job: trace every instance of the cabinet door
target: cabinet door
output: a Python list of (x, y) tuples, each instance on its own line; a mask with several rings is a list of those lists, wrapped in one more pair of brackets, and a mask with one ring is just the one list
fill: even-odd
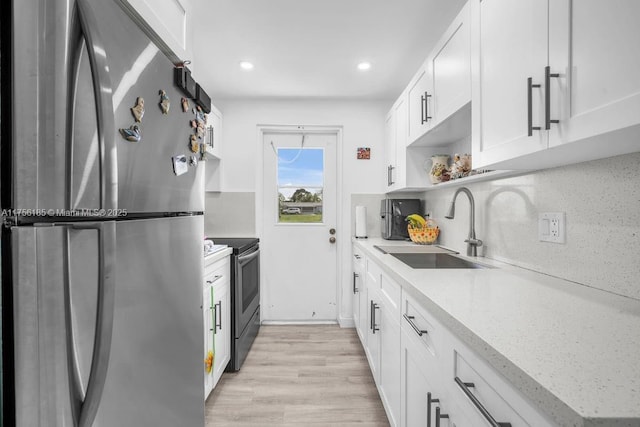
[(413, 142), (419, 138), (429, 129), (432, 122), (434, 114), (433, 109), (433, 92), (432, 77), (426, 66), (422, 66), (410, 84), (408, 92), (408, 138), (409, 142)]
[(368, 303), (367, 292), (365, 284), (365, 279), (360, 281), (361, 286), (357, 295), (358, 304), (359, 308), (359, 324), (358, 328), (361, 340), (363, 345), (366, 349), (367, 337), (368, 336), (367, 331), (369, 326), (368, 307)]
[(379, 326), (380, 342), (380, 394), (386, 408), (389, 421), (392, 426), (400, 426), (400, 362), (401, 354), (399, 350), (400, 344), (400, 325), (397, 318), (392, 315), (393, 310), (389, 310), (384, 303), (379, 312), (379, 316), (380, 322)]
[(392, 177), (395, 184), (394, 184), (393, 188), (402, 188), (406, 187), (407, 179), (406, 158), (406, 154), (408, 138), (408, 100), (405, 92), (400, 98), (398, 102), (396, 103), (394, 112), (395, 120), (395, 139), (396, 161), (395, 168), (392, 172)]
[(428, 393), (434, 398), (439, 396), (439, 391), (436, 387), (437, 382), (430, 369), (434, 368), (433, 359), (429, 357), (426, 349), (416, 344), (414, 339), (402, 327), (401, 334), (401, 370), (400, 374), (401, 384), (400, 396), (401, 402), (400, 416), (402, 427), (435, 425), (435, 407), (428, 408)]
[(207, 116), (207, 125), (204, 142), (207, 144), (207, 150), (208, 154), (218, 159), (222, 158), (221, 157), (222, 129), (222, 113), (213, 106), (212, 107), (211, 111)]
[(396, 122), (393, 108), (386, 117), (385, 126), (385, 156), (386, 161), (385, 163), (386, 173), (385, 177), (386, 189), (388, 192), (394, 184), (394, 178), (395, 173), (394, 169), (396, 165), (396, 128), (395, 130)]
[(214, 366), (208, 367), (207, 363), (213, 351), (214, 342), (213, 329), (214, 306), (212, 296), (212, 290), (211, 286), (205, 286), (203, 293), (203, 319), (204, 341), (204, 383), (204, 398), (206, 399), (213, 388)]
[(352, 275), (352, 305), (353, 317), (356, 330), (359, 336), (361, 336), (360, 323), (360, 300), (359, 302), (360, 284), (361, 276), (359, 270), (354, 268)]
[(214, 287), (214, 315), (213, 320), (214, 324), (213, 328), (215, 332), (214, 336), (215, 342), (215, 356), (213, 374), (213, 388), (216, 385), (230, 360), (230, 343), (231, 335), (230, 312), (230, 285), (228, 281)]
[(432, 77), (433, 95), (431, 103), (426, 102), (433, 117), (433, 126), (445, 120), (471, 100), (471, 60), (470, 49), (471, 37), (468, 3), (453, 22), (447, 31), (442, 41), (428, 60), (428, 72)]
[[(474, 168), (481, 167), (541, 150), (547, 148), (548, 132), (533, 129), (529, 137), (529, 124), (534, 128), (543, 128), (544, 111), (543, 82), (548, 53), (547, 46), (547, 0), (471, 0), (472, 34), (476, 35), (472, 41), (472, 96), (474, 100), (472, 108), (472, 139)], [(539, 85), (528, 90), (529, 77), (533, 86)], [(529, 104), (532, 108), (529, 120)]]
[(159, 39), (171, 49), (178, 60), (191, 57), (189, 53), (192, 47), (188, 45), (190, 37), (190, 27), (187, 25), (190, 18), (189, 2), (182, 0), (124, 0), (122, 3), (135, 10), (142, 20), (142, 26), (148, 26), (156, 34)]
[(368, 327), (366, 331), (366, 352), (373, 378), (377, 384), (379, 383), (380, 361), (380, 339), (381, 335), (379, 330), (380, 326), (380, 305), (376, 291), (373, 287), (367, 286), (367, 309)]
[[(550, 145), (557, 145), (640, 124), (640, 40), (640, 27), (637, 20), (640, 15), (640, 2), (633, 0), (613, 0), (605, 2), (593, 0), (563, 1), (550, 1), (549, 30), (549, 58), (550, 72), (559, 76), (550, 79), (551, 119), (560, 119), (560, 124), (552, 124)], [(606, 157), (606, 152), (601, 157)]]

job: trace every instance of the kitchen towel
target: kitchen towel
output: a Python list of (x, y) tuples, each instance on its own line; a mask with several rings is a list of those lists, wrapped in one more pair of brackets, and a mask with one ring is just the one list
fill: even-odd
[(366, 206), (355, 206), (355, 238), (367, 238), (366, 212)]

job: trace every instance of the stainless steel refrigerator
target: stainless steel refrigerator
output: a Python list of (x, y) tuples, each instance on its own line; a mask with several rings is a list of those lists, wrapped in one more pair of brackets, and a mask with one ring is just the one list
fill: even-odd
[[(2, 124), (2, 320), (3, 334), (2, 375), (3, 426), (204, 426), (203, 380), (202, 253), (204, 196), (202, 164), (179, 165), (187, 172), (176, 176), (174, 159), (189, 159), (190, 122), (196, 113), (181, 108), (182, 93), (173, 83), (174, 65), (132, 18), (126, 8), (117, 0), (15, 0), (10, 2), (11, 30), (3, 29), (3, 99)], [(140, 104), (137, 98), (144, 98), (144, 115), (138, 123), (131, 109)], [(142, 136), (138, 143), (124, 138), (135, 123)]]

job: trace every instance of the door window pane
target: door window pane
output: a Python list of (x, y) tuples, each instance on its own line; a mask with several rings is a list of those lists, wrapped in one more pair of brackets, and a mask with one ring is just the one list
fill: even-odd
[(278, 223), (322, 223), (324, 171), (324, 148), (277, 148), (278, 162), (277, 184), (278, 188)]

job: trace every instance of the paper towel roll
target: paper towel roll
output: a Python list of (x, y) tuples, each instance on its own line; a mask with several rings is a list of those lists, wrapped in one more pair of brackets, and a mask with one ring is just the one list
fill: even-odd
[(355, 206), (355, 238), (367, 238), (366, 212), (366, 206)]

